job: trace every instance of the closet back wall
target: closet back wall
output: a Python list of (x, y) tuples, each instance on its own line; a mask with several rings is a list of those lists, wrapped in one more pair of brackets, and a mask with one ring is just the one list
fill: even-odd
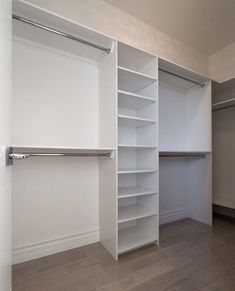
[(159, 56), (198, 73), (204, 76), (208, 76), (209, 67), (208, 56), (186, 44), (175, 39), (161, 31), (130, 15), (108, 4), (101, 0), (68, 0), (64, 1), (52, 0), (27, 0), (26, 2), (37, 5), (42, 8), (82, 24), (116, 38), (120, 41), (134, 46), (152, 54)]
[[(13, 45), (13, 130), (12, 144), (20, 145), (67, 147), (90, 147), (97, 148), (99, 143), (98, 136), (98, 80), (99, 74), (97, 63), (73, 55), (31, 42), (15, 38)], [(51, 158), (34, 158), (14, 163), (12, 180), (13, 196), (13, 255), (14, 263), (32, 258), (37, 254), (45, 255), (49, 253), (54, 252), (99, 240), (98, 229), (98, 162), (96, 158), (55, 157)]]

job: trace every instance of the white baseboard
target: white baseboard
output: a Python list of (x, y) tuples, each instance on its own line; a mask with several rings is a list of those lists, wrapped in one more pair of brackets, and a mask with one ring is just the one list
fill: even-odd
[(160, 217), (160, 224), (164, 224), (178, 220), (183, 219), (188, 217), (188, 209), (184, 208), (183, 209), (179, 209), (170, 211), (163, 213), (161, 213), (159, 219)]
[(99, 230), (95, 230), (89, 232), (61, 238), (40, 243), (36, 243), (13, 249), (12, 256), (12, 263), (15, 264), (25, 262), (34, 259), (64, 251), (82, 246), (97, 242), (99, 241)]

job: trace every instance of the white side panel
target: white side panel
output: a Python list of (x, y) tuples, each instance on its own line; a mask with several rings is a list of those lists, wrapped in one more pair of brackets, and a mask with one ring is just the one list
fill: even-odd
[[(116, 42), (111, 53), (105, 56), (99, 63), (99, 146), (104, 147), (111, 147), (116, 149), (117, 141), (117, 65)], [(100, 241), (115, 259), (117, 258), (117, 162), (116, 151), (111, 159), (99, 159), (99, 215), (100, 237)]]
[(159, 181), (159, 191), (160, 195), (159, 199), (160, 213), (160, 222), (165, 223), (179, 219), (184, 218), (188, 216), (187, 209), (188, 211), (189, 202), (187, 190), (187, 182), (186, 178), (185, 178), (187, 174), (186, 159), (182, 158), (167, 158), (163, 157), (165, 158), (160, 158)]
[(175, 151), (186, 150), (186, 126), (185, 103), (185, 96), (184, 92), (176, 89), (177, 88), (167, 86), (165, 83), (160, 83), (159, 90), (159, 151)]
[(210, 225), (212, 224), (212, 163), (211, 154), (207, 154), (205, 158), (199, 159), (189, 159), (188, 162), (186, 175), (187, 185), (187, 190), (189, 202), (189, 217), (191, 218)]
[(189, 91), (186, 95), (186, 115), (187, 137), (186, 143), (188, 149), (192, 151), (198, 151), (211, 152), (211, 129), (212, 131), (211, 124), (212, 120), (211, 111), (211, 82), (210, 82), (202, 88), (198, 87)]
[(235, 107), (231, 107), (233, 108), (229, 108), (213, 112), (213, 203), (219, 205), (235, 209), (235, 196), (234, 192), (235, 186), (234, 172), (235, 166)]
[(0, 291), (11, 291), (11, 184), (11, 167), (6, 167), (5, 158), (6, 148), (10, 143), (10, 130), (11, 108), (10, 104), (11, 96), (11, 47), (11, 1), (3, 0), (0, 3), (0, 78)]

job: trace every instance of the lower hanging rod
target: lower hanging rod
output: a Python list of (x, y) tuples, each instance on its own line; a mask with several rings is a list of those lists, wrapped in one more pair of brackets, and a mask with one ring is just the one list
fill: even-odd
[(163, 72), (171, 75), (182, 79), (190, 82), (200, 86), (200, 87), (204, 87), (205, 85), (205, 83), (202, 83), (189, 78), (179, 74), (174, 73), (170, 71), (160, 68), (158, 69)]
[(10, 153), (9, 156), (10, 159), (17, 159), (19, 160), (28, 158), (33, 157), (111, 157), (111, 153)]
[(69, 34), (55, 29), (49, 27), (33, 21), (17, 15), (13, 14), (12, 17), (12, 18), (17, 20), (28, 24), (39, 28), (50, 32), (64, 37), (70, 39), (84, 44), (95, 48), (107, 52), (105, 53), (110, 53), (111, 49), (107, 48), (80, 38)]

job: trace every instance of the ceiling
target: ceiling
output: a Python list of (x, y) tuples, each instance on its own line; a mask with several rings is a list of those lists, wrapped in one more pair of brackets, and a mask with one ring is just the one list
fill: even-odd
[(175, 38), (209, 55), (221, 49), (235, 41), (235, 0), (103, 0), (106, 2), (137, 18), (138, 18)]

